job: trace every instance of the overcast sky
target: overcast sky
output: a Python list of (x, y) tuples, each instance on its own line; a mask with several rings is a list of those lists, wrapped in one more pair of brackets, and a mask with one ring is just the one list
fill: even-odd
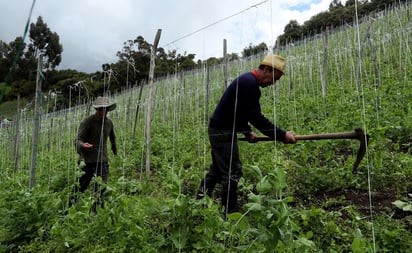
[[(60, 37), (60, 42), (63, 46), (62, 61), (58, 69), (73, 69), (86, 72), (94, 72), (100, 70), (103, 63), (113, 63), (117, 61), (116, 52), (123, 48), (123, 42), (141, 36), (152, 45), (158, 28), (162, 30), (159, 46), (167, 50), (177, 50), (179, 54), (190, 53), (196, 54), (196, 59), (207, 59), (211, 57), (222, 57), (223, 51), (223, 39), (227, 39), (227, 52), (240, 54), (244, 48), (250, 45), (257, 45), (264, 41), (267, 45), (273, 45), (279, 35), (283, 33), (284, 26), (291, 20), (296, 20), (301, 24), (317, 13), (327, 10), (332, 0), (209, 0), (205, 1), (193, 0), (36, 0), (29, 23), (35, 23), (38, 16), (42, 16), (44, 21), (52, 32), (56, 32)], [(26, 23), (28, 20), (33, 0), (0, 0), (0, 40), (9, 43), (19, 36), (23, 36)], [(25, 42), (29, 41), (27, 36)]]

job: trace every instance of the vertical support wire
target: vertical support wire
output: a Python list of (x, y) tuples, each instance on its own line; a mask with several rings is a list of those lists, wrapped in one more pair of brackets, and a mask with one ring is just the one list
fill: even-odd
[[(369, 202), (370, 216), (371, 224), (371, 228), (373, 244), (373, 252), (376, 252), (375, 231), (374, 226), (373, 207), (371, 189), (371, 170), (369, 160), (369, 152), (367, 148), (365, 156), (367, 163), (368, 188)], [(361, 79), (362, 71), (361, 72), (362, 67), (361, 60), (362, 62), (361, 55), (362, 51), (360, 37), (359, 23), (358, 14), (358, 0), (355, 0), (355, 8), (356, 30), (357, 35), (358, 53), (358, 68), (357, 83)], [(364, 88), (361, 81), (361, 83), (359, 86), (357, 85), (357, 91), (359, 91), (361, 95), (362, 103), (362, 109), (363, 127), (365, 134), (364, 139), (365, 137), (366, 148), (367, 146), (367, 138), (366, 117), (366, 108), (365, 101)]]

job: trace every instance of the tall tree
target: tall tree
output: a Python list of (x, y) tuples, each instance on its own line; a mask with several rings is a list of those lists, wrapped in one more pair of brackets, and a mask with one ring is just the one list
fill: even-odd
[[(26, 74), (19, 73), (17, 76), (16, 72), (20, 70), (18, 69), (23, 67), (25, 58), (25, 54), (18, 54), (21, 49), (23, 52), (27, 45), (23, 41), (22, 37), (18, 36), (16, 39), (8, 44), (4, 42), (0, 41), (0, 81), (4, 81), (14, 61), (16, 60), (15, 65), (16, 71), (12, 72), (10, 77), (8, 81), (11, 82), (15, 79), (21, 79), (28, 78)], [(18, 56), (18, 59), (14, 59)]]
[(243, 49), (242, 53), (243, 57), (247, 57), (264, 52), (266, 52), (268, 49), (267, 44), (263, 42), (256, 46), (249, 44), (249, 46)]
[(343, 6), (340, 0), (332, 0), (332, 1), (329, 6), (329, 9), (330, 11), (334, 9), (340, 8), (344, 7)]
[(11, 62), (9, 58), (9, 53), (11, 49), (11, 47), (6, 43), (0, 40), (0, 82), (3, 82), (5, 79), (8, 72), (9, 67), (10, 69), (10, 64)]
[(31, 43), (29, 46), (29, 50), (35, 58), (39, 54), (43, 54), (44, 64), (45, 69), (53, 69), (60, 64), (61, 60), (61, 54), (63, 50), (62, 46), (59, 42), (59, 35), (56, 33), (51, 31), (43, 20), (42, 16), (39, 16), (36, 23), (30, 25), (30, 30), (29, 35)]
[(284, 35), (288, 42), (290, 41), (292, 42), (301, 39), (301, 34), (302, 32), (301, 27), (297, 21), (296, 20), (292, 20), (285, 26), (284, 31)]

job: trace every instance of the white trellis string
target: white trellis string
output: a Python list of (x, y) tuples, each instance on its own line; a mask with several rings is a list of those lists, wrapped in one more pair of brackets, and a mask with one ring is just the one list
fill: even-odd
[[(376, 252), (375, 232), (374, 227), (373, 206), (372, 202), (371, 185), (371, 172), (369, 162), (368, 149), (367, 147), (365, 156), (367, 164), (368, 191), (369, 201), (369, 207), (371, 223), (371, 228), (373, 244), (373, 251)], [(360, 80), (362, 71), (361, 72), (362, 67), (361, 60), (361, 51), (360, 32), (359, 28), (358, 9), (358, 0), (356, 0), (355, 3), (355, 10), (356, 28), (358, 47), (358, 54), (359, 58), (358, 59), (359, 63), (358, 65), (359, 77), (358, 77)], [(364, 91), (362, 83), (360, 86), (361, 90), (362, 108), (363, 128), (365, 132), (365, 136), (362, 138), (365, 138), (366, 146), (368, 145), (367, 140), (368, 142), (366, 135), (368, 131), (367, 132), (366, 123), (366, 111), (365, 98)]]

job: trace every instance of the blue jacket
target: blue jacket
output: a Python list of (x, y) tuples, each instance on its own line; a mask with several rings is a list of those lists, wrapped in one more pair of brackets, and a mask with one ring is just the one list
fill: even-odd
[(282, 129), (277, 127), (262, 114), (259, 99), (260, 101), (261, 94), (259, 84), (256, 78), (250, 71), (241, 75), (231, 82), (225, 91), (214, 112), (210, 119), (209, 127), (216, 129), (231, 131), (234, 126), (236, 132), (246, 133), (252, 131), (249, 123), (252, 125), (265, 135), (275, 140), (282, 141), (284, 140), (286, 132)]

